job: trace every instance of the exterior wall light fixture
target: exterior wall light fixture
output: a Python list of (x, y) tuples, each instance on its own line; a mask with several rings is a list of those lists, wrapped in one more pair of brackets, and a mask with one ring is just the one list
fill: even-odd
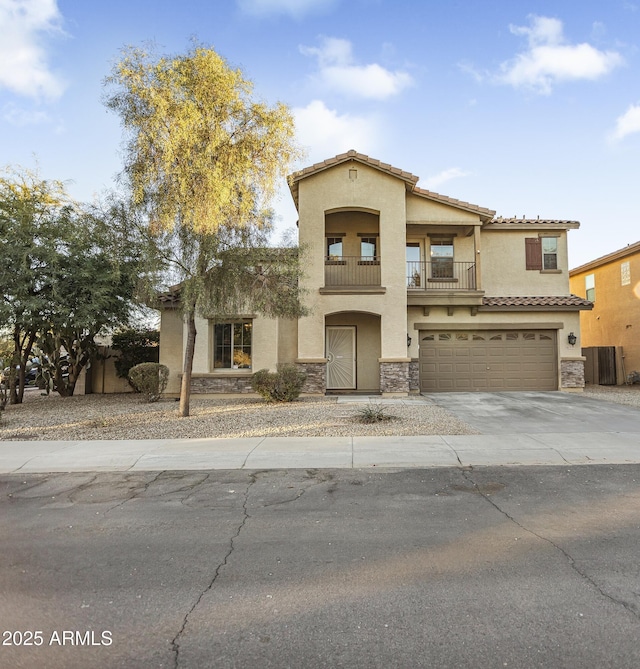
[(572, 346), (576, 345), (577, 339), (576, 335), (572, 332), (570, 332), (568, 336), (568, 343)]
[(410, 347), (412, 339), (409, 335), (408, 333), (407, 335), (407, 347)]

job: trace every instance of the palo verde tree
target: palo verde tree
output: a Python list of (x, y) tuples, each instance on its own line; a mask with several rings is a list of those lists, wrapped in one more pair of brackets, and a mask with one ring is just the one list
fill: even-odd
[(270, 222), (269, 202), (279, 179), (284, 177), (297, 153), (292, 115), (284, 104), (268, 105), (252, 98), (252, 84), (212, 49), (194, 45), (184, 56), (158, 56), (138, 48), (126, 48), (106, 82), (108, 89), (104, 104), (120, 116), (126, 139), (124, 180), (130, 191), (134, 206), (143, 211), (148, 233), (165, 268), (170, 268), (179, 285), (179, 300), (187, 330), (179, 415), (189, 416), (190, 384), (196, 336), (196, 313), (212, 319), (251, 309), (270, 316), (297, 316), (304, 312), (296, 291), (300, 260), (297, 251), (271, 249), (265, 244)]

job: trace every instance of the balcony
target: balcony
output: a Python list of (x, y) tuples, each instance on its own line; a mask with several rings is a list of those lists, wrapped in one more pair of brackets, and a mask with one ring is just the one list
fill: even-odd
[(407, 287), (409, 291), (451, 290), (466, 291), (476, 291), (476, 266), (474, 262), (456, 262), (446, 259), (435, 261), (407, 261)]
[(380, 257), (356, 256), (332, 256), (325, 259), (325, 285), (321, 292), (385, 292), (381, 285)]
[(450, 259), (439, 259), (427, 262), (423, 261), (408, 261), (406, 278), (407, 286), (407, 305), (412, 306), (422, 306), (426, 315), (431, 307), (446, 307), (450, 316), (456, 307), (467, 307), (471, 309), (471, 314), (475, 315), (482, 302), (484, 291), (478, 289), (476, 275), (476, 264), (472, 262), (454, 262)]

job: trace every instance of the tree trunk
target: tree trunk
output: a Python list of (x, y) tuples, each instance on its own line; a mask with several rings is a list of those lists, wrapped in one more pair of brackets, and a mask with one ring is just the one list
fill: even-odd
[(191, 389), (192, 368), (195, 350), (195, 343), (197, 333), (195, 323), (195, 309), (190, 309), (187, 313), (186, 317), (187, 325), (187, 340), (185, 349), (185, 353), (181, 386), (179, 413), (180, 417), (189, 417), (189, 408)]
[(36, 333), (32, 331), (22, 339), (20, 328), (16, 325), (13, 332), (14, 348), (13, 362), (17, 361), (20, 369), (14, 369), (14, 373), (17, 373), (18, 384), (14, 385), (15, 377), (10, 374), (11, 385), (10, 390), (10, 404), (21, 404), (23, 401), (26, 377), (26, 365), (28, 361), (35, 341)]

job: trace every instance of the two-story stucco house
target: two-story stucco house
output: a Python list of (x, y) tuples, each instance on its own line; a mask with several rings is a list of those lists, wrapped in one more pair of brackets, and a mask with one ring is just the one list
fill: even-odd
[(593, 310), (581, 314), (582, 347), (615, 347), (614, 373), (611, 382), (624, 383), (632, 372), (640, 372), (640, 242), (636, 242), (623, 248), (575, 268), (570, 273), (570, 288), (578, 294), (593, 302)]
[[(194, 365), (193, 392), (250, 392), (250, 373), (285, 362), (298, 364), (308, 373), (306, 393), (355, 392), (402, 394), (418, 392), (581, 389), (584, 384), (584, 364), (579, 345), (579, 311), (591, 308), (591, 302), (570, 294), (567, 260), (567, 231), (580, 225), (570, 221), (495, 218), (495, 211), (417, 188), (418, 177), (352, 150), (292, 174), (289, 186), (299, 214), (299, 241), (305, 249), (305, 275), (302, 282), (310, 315), (296, 321), (268, 320), (253, 314), (232, 315), (225, 323), (201, 321)], [(164, 309), (161, 328), (161, 360), (173, 372), (169, 392), (177, 392), (185, 338), (183, 324), (176, 310)]]

